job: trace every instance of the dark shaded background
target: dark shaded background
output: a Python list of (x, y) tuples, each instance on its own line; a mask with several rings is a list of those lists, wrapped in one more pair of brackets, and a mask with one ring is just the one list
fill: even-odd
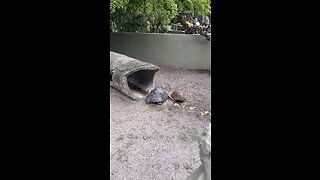
[[(2, 86), (2, 155), (3, 171), (13, 179), (22, 178), (45, 179), (49, 178), (88, 179), (104, 179), (108, 174), (108, 128), (108, 89), (107, 75), (109, 67), (108, 62), (108, 1), (92, 1), (88, 2), (74, 1), (35, 2), (15, 1), (2, 5), (2, 56), (1, 60)], [(317, 74), (317, 34), (316, 5), (299, 4), (294, 2), (282, 3), (242, 1), (233, 2), (215, 1), (215, 7), (218, 13), (214, 13), (212, 22), (216, 24), (213, 54), (213, 122), (213, 179), (230, 179), (232, 175), (239, 179), (260, 179), (264, 177), (288, 179), (290, 177), (301, 178), (312, 174), (314, 167), (309, 160), (316, 162), (312, 152), (316, 151), (316, 126), (310, 123), (317, 122)]]

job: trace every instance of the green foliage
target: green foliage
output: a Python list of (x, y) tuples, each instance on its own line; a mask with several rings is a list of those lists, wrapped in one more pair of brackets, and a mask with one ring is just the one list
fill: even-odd
[(181, 141), (187, 142), (188, 138), (190, 140), (196, 141), (194, 140), (197, 140), (199, 136), (197, 135), (199, 134), (197, 128), (189, 128), (184, 132), (183, 132), (178, 136)]
[(201, 15), (204, 13), (210, 12), (211, 8), (209, 0), (110, 0), (110, 31), (129, 32), (162, 32), (172, 22), (179, 12), (185, 11), (193, 14), (197, 14)]
[(175, 2), (178, 6), (178, 11), (181, 12), (187, 12), (192, 14), (193, 16), (197, 14), (197, 15), (201, 15), (209, 13), (211, 10), (211, 1), (209, 0), (175, 0)]
[(111, 31), (134, 32), (142, 32), (144, 31), (145, 17), (141, 11), (141, 4), (142, 0), (111, 0), (110, 3), (110, 23)]
[(159, 28), (165, 27), (171, 23), (171, 19), (175, 17), (177, 15), (178, 11), (177, 6), (174, 1), (175, 0), (147, 0), (147, 12), (146, 14), (150, 23), (151, 29), (154, 32), (158, 30), (159, 32)]

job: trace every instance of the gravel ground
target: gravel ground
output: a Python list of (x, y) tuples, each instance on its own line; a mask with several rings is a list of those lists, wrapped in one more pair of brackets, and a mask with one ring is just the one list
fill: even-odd
[(191, 173), (200, 166), (199, 147), (197, 140), (197, 136), (211, 121), (211, 71), (203, 71), (161, 68), (156, 74), (155, 79), (156, 86), (161, 86), (169, 90), (171, 89), (185, 91), (188, 95), (188, 102), (181, 103), (180, 106), (175, 106), (171, 100), (167, 100), (163, 105), (151, 105), (147, 104), (143, 101), (134, 101), (132, 100), (115, 89), (110, 88), (111, 135), (110, 174), (111, 180), (183, 180)]

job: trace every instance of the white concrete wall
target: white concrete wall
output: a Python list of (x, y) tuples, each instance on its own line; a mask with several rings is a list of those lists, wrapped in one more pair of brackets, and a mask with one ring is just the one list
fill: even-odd
[(167, 34), (159, 33), (161, 34), (145, 33), (110, 33), (110, 50), (119, 53), (135, 58), (139, 60), (151, 63), (157, 65), (167, 67), (181, 68), (194, 69), (207, 69), (211, 70), (211, 41), (207, 41), (204, 36), (198, 35), (174, 34)]

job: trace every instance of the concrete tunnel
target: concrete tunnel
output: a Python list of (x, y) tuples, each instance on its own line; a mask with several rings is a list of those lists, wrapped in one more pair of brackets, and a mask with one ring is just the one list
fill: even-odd
[(143, 99), (155, 86), (154, 79), (155, 73), (160, 69), (158, 66), (148, 63), (117, 53), (110, 51), (110, 85), (118, 90), (124, 94), (135, 100)]

